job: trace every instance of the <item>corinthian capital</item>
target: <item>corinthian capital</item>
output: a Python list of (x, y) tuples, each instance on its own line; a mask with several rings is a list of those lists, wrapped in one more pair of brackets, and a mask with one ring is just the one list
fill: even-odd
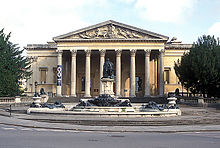
[(62, 56), (63, 51), (61, 50), (56, 50), (56, 51), (58, 54), (58, 56)]
[(106, 52), (106, 50), (104, 49), (100, 49), (99, 52), (100, 52), (100, 56), (104, 57)]
[(165, 53), (165, 49), (159, 49), (160, 54), (164, 54)]
[(135, 49), (131, 49), (130, 51), (130, 55), (133, 56), (135, 56), (136, 55), (136, 51), (138, 50)]
[(145, 56), (150, 56), (151, 50), (149, 49), (144, 49), (145, 53)]
[(85, 50), (86, 56), (91, 56), (91, 50), (87, 49)]
[(72, 55), (72, 56), (76, 56), (77, 52), (77, 50), (75, 49), (74, 49), (70, 50), (70, 51)]
[(116, 56), (121, 56), (122, 51), (123, 50), (119, 49), (114, 50), (116, 51)]

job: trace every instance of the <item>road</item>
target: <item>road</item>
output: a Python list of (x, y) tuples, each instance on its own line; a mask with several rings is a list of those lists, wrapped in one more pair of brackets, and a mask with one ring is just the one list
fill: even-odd
[(62, 148), (66, 147), (77, 148), (135, 148), (208, 148), (219, 148), (220, 144), (220, 132), (216, 132), (188, 133), (143, 133), (139, 132), (129, 133), (121, 133), (87, 132), (68, 131), (60, 130), (54, 130), (34, 128), (27, 128), (16, 126), (0, 125), (0, 148)]

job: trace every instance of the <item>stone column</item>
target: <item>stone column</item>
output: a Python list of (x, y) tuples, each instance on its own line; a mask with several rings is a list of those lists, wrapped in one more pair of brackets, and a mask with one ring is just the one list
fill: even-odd
[(71, 50), (72, 59), (71, 68), (71, 95), (72, 97), (76, 97), (76, 60), (77, 50)]
[(86, 56), (86, 62), (85, 66), (86, 64), (85, 69), (85, 93), (84, 97), (91, 97), (90, 92), (90, 62), (91, 50), (85, 50)]
[(115, 96), (119, 97), (121, 94), (120, 95), (121, 89), (121, 56), (122, 50), (118, 49), (117, 51), (116, 49), (116, 89)]
[(99, 92), (100, 96), (102, 94), (104, 94), (103, 89), (101, 78), (103, 77), (103, 67), (105, 60), (105, 56), (106, 50), (101, 49), (100, 51), (99, 49), (100, 53), (100, 83)]
[(159, 86), (158, 88), (158, 76), (159, 78), (158, 73), (158, 57), (159, 56), (155, 55), (153, 61), (154, 66), (153, 64), (154, 79), (154, 88), (153, 86), (154, 91), (154, 95), (158, 95), (159, 88), (158, 90)]
[(164, 96), (164, 57), (165, 49), (161, 49), (159, 50), (160, 54), (160, 66), (159, 81), (159, 94), (160, 96)]
[(62, 96), (62, 55), (63, 51), (59, 50), (57, 50), (58, 54), (57, 57), (58, 61), (57, 68), (57, 96)]
[[(26, 81), (26, 89), (28, 89), (25, 92), (33, 92), (31, 91), (32, 88), (30, 87), (30, 85), (32, 81), (32, 79), (29, 79)], [(31, 68), (33, 66), (33, 62), (30, 56), (27, 56), (28, 61), (30, 61), (31, 64)], [(28, 93), (27, 95), (29, 95)], [(33, 75), (33, 73), (32, 74)], [(31, 77), (32, 78), (32, 76)], [(32, 71), (33, 72), (33, 71)], [(33, 87), (33, 86), (32, 87)]]
[(39, 82), (37, 80), (37, 61), (38, 57), (36, 56), (34, 56), (30, 58), (32, 63), (32, 71), (33, 69), (32, 78), (32, 92), (34, 95), (35, 89), (35, 81)]
[(135, 60), (136, 50), (132, 49), (131, 51), (130, 49), (130, 62), (131, 60), (130, 65), (130, 97), (136, 97), (135, 92)]
[(150, 96), (150, 66), (149, 68), (150, 56), (151, 50), (147, 49), (143, 50), (145, 51), (145, 95), (143, 96), (148, 97)]

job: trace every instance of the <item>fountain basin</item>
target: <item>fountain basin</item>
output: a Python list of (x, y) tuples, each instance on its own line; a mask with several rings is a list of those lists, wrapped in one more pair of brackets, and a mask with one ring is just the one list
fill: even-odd
[(135, 109), (132, 107), (104, 107), (92, 106), (88, 106), (82, 107), (84, 106), (78, 106), (80, 107), (75, 107), (71, 110), (73, 111), (80, 112), (135, 112)]
[(46, 108), (29, 108), (27, 111), (28, 114), (33, 114), (31, 113), (38, 114), (48, 114), (63, 115), (86, 116), (105, 117), (166, 117), (177, 116), (181, 115), (181, 110), (179, 109), (164, 109), (163, 111), (148, 109), (144, 109), (141, 107), (135, 106), (137, 107), (99, 107), (95, 106), (85, 107), (79, 106), (81, 107), (65, 108), (56, 108), (52, 109)]

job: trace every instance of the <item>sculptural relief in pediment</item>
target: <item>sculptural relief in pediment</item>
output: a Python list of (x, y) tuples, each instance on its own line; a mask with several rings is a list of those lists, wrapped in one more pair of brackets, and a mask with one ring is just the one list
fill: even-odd
[(147, 39), (152, 38), (152, 37), (146, 34), (129, 29), (120, 27), (112, 24), (111, 25), (107, 25), (93, 29), (84, 31), (73, 35), (69, 38), (76, 39)]

